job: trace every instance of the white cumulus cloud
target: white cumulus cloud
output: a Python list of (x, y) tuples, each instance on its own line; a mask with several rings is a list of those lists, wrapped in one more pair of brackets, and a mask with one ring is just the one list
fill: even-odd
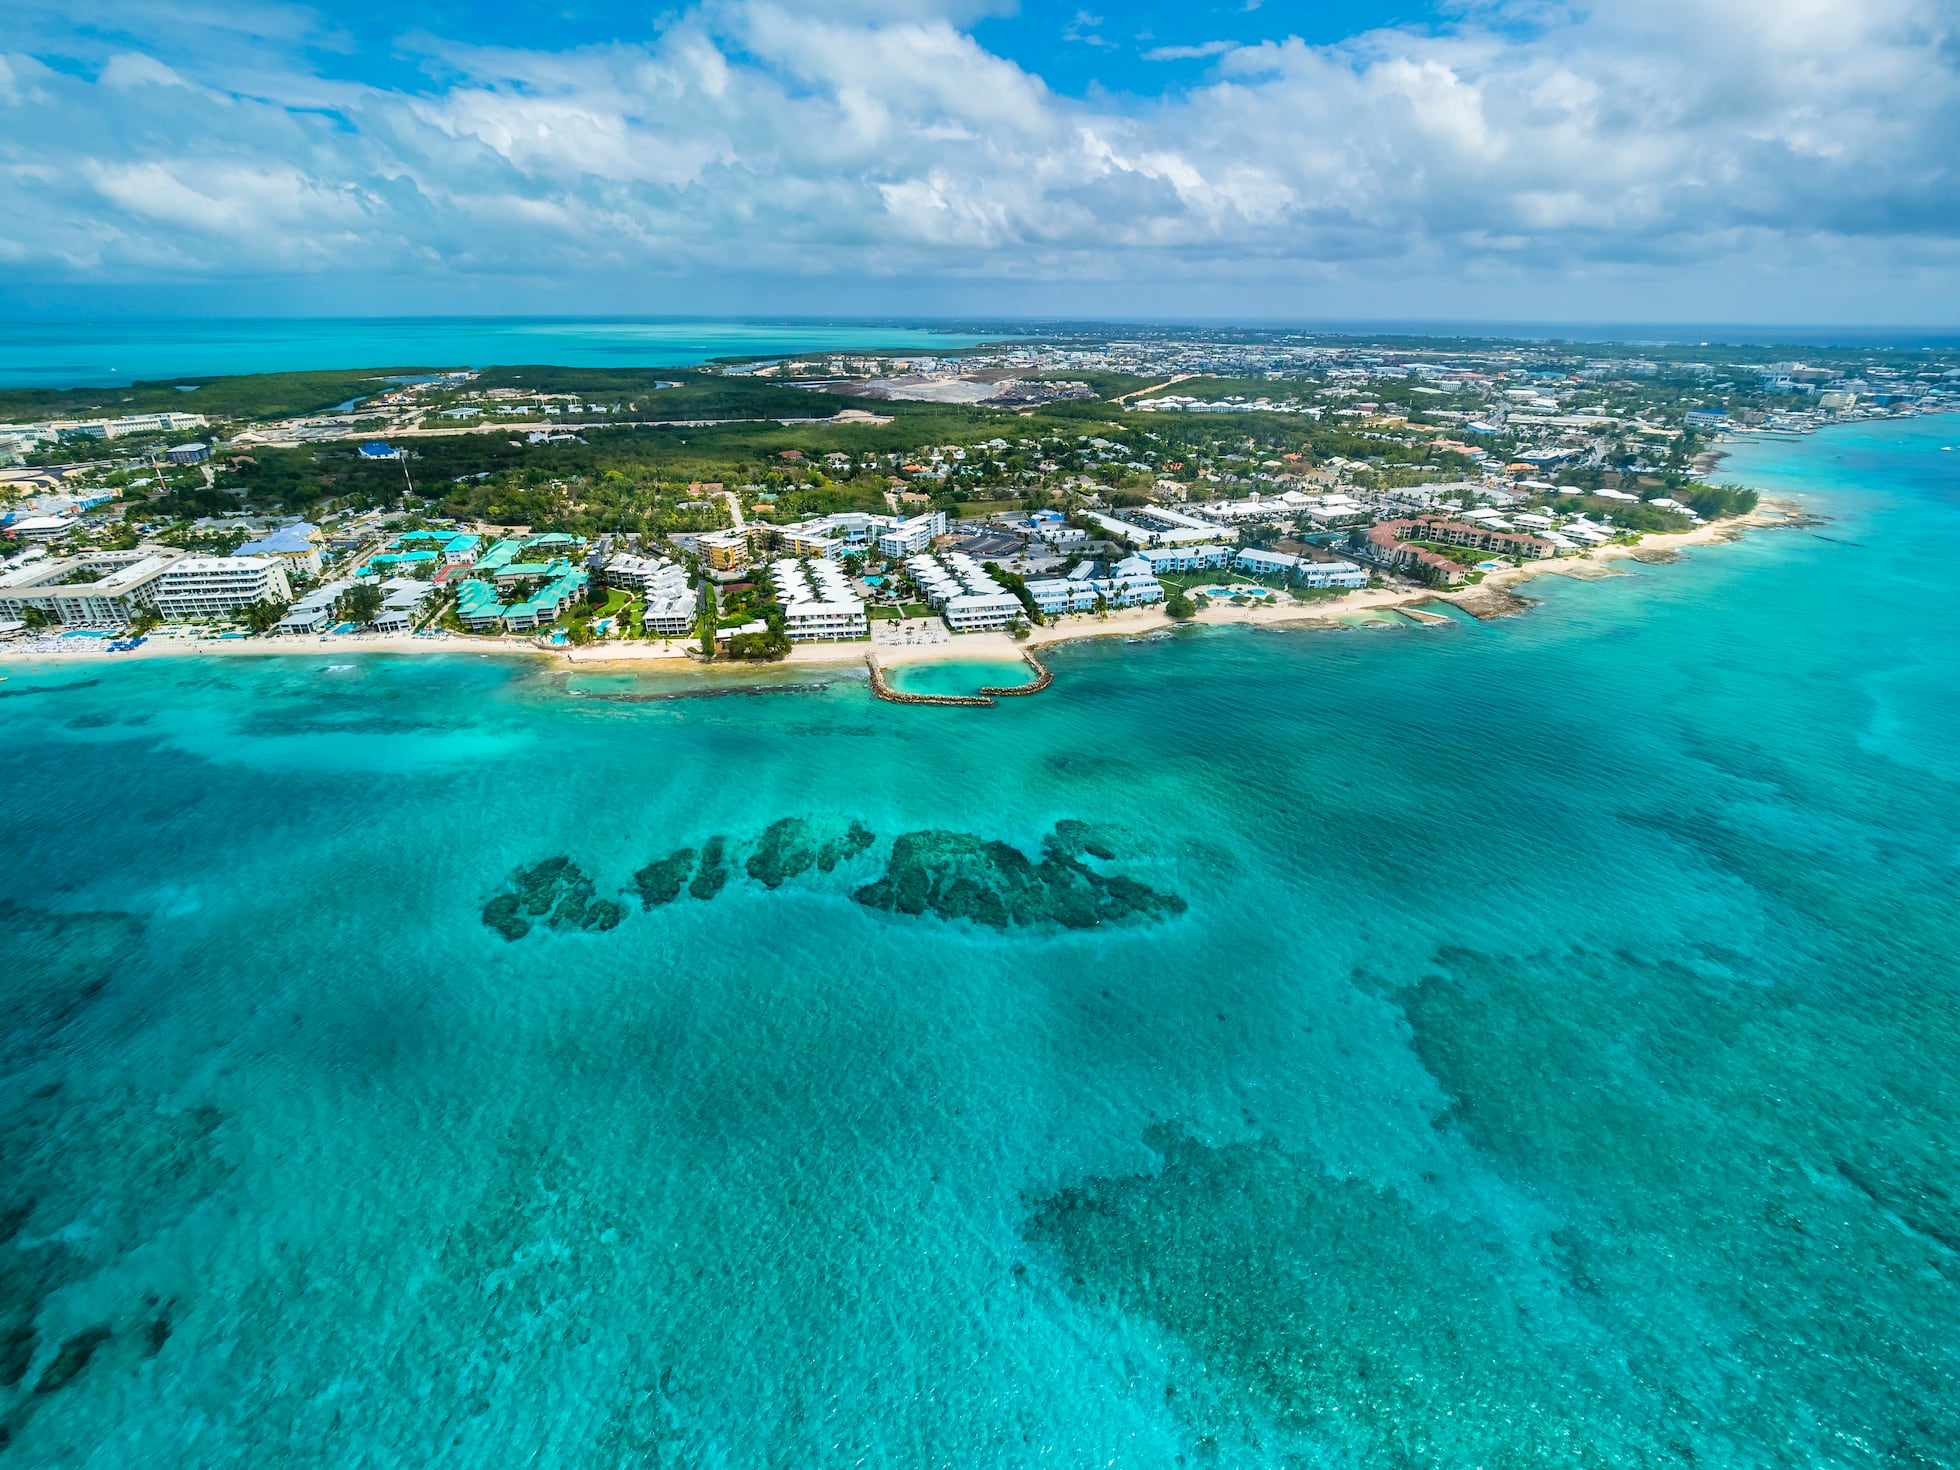
[(1474, 3), (1445, 28), (1375, 30), (1330, 47), (1293, 39), (1157, 48), (1154, 59), (1216, 59), (1205, 81), (1142, 100), (1071, 99), (978, 42), (969, 27), (995, 5), (882, 0), (816, 7), (784, 0), (714, 0), (674, 15), (654, 36), (564, 51), (488, 49), (424, 39), (422, 81), (347, 81), (348, 67), (322, 68), (320, 23), (281, 5), (257, 28), (245, 3), (188, 34), (132, 30), (82, 68), (45, 10), (26, 29), (31, 54), (0, 58), (0, 249), (15, 270), (111, 276), (348, 271), (378, 274), (774, 273), (812, 282), (848, 278), (1293, 284), (1400, 277), (1457, 285), (1631, 279), (1643, 271), (1794, 279), (1843, 266), (1905, 276), (1952, 269), (1960, 222), (1951, 140), (1960, 136), (1960, 82), (1951, 7), (1940, 0), (1665, 0), (1584, 12)]

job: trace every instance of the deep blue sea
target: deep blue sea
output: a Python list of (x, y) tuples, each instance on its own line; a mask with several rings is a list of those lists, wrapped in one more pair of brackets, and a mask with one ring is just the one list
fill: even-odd
[(25, 1466), (888, 1467), (1924, 1467), (1960, 1465), (1960, 640), (1954, 635), (1960, 419), (1928, 418), (1745, 446), (1726, 470), (1830, 517), (1589, 584), (1543, 577), (1521, 617), (1445, 628), (1217, 632), (1056, 652), (1050, 692), (983, 711), (878, 705), (859, 677), (784, 675), (762, 692), (539, 669), (484, 657), (165, 660), (58, 672), (0, 665), (0, 943), (0, 1464)]
[(718, 357), (765, 357), (790, 353), (870, 351), (933, 353), (973, 346), (988, 338), (921, 325), (836, 321), (659, 319), (627, 320), (471, 318), (379, 319), (191, 319), (158, 321), (0, 322), (0, 388), (60, 388), (252, 373), (368, 368), (464, 368), (549, 363), (570, 367), (636, 368), (696, 365)]

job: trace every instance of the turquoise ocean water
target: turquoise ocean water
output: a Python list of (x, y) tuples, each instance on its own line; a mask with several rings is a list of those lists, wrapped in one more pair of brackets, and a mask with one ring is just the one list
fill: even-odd
[(1954, 634), (1960, 419), (1928, 419), (1747, 446), (1727, 468), (1833, 517), (1602, 582), (1536, 581), (1540, 607), (1500, 624), (1291, 634), (1233, 631), (1056, 652), (1050, 692), (983, 712), (879, 706), (856, 677), (680, 700), (658, 683), (528, 670), (488, 659), (238, 658), (0, 674), (5, 930), (0, 1015), (0, 1462), (36, 1466), (1943, 1466), (1960, 1464), (1960, 1023), (1960, 642)]
[(0, 322), (0, 388), (95, 386), (190, 376), (383, 367), (459, 368), (551, 363), (569, 367), (691, 366), (719, 357), (764, 357), (787, 353), (884, 350), (929, 353), (976, 345), (984, 338), (922, 326), (868, 322), (451, 318), (362, 320), (361, 319), (190, 319), (178, 321)]

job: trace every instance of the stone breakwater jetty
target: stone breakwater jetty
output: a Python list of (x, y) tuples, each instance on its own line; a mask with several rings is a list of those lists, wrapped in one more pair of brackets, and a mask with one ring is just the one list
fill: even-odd
[(962, 707), (994, 707), (998, 698), (1032, 695), (1046, 689), (1053, 681), (1052, 672), (1031, 653), (1023, 651), (1022, 657), (1037, 676), (1032, 682), (1017, 686), (984, 686), (974, 695), (932, 695), (902, 692), (892, 688), (874, 654), (865, 655), (874, 694), (882, 700), (899, 704)]
[(1007, 687), (999, 686), (983, 686), (978, 692), (981, 696), (1004, 697), (1014, 697), (1031, 695), (1044, 691), (1053, 681), (1052, 672), (1030, 652), (1023, 650), (1022, 655), (1023, 659), (1036, 675), (1035, 681), (1023, 685)]

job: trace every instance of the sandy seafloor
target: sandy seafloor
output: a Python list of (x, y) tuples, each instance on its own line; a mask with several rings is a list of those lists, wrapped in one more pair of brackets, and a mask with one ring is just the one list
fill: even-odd
[[(1960, 640), (1954, 633), (1960, 420), (1925, 419), (1740, 446), (1723, 470), (1833, 517), (1596, 582), (1532, 581), (1536, 609), (1495, 623), (1310, 632), (1234, 628), (1052, 649), (1053, 689), (985, 711), (877, 705), (859, 672), (788, 669), (758, 692), (491, 658), (175, 658), (89, 666), (0, 664), (0, 1466), (1939, 1466), (1960, 1464), (1960, 1021)], [(481, 920), (520, 869), (563, 856), (585, 879), (530, 885), (558, 906), (509, 940)], [(954, 664), (909, 676), (952, 688)]]

